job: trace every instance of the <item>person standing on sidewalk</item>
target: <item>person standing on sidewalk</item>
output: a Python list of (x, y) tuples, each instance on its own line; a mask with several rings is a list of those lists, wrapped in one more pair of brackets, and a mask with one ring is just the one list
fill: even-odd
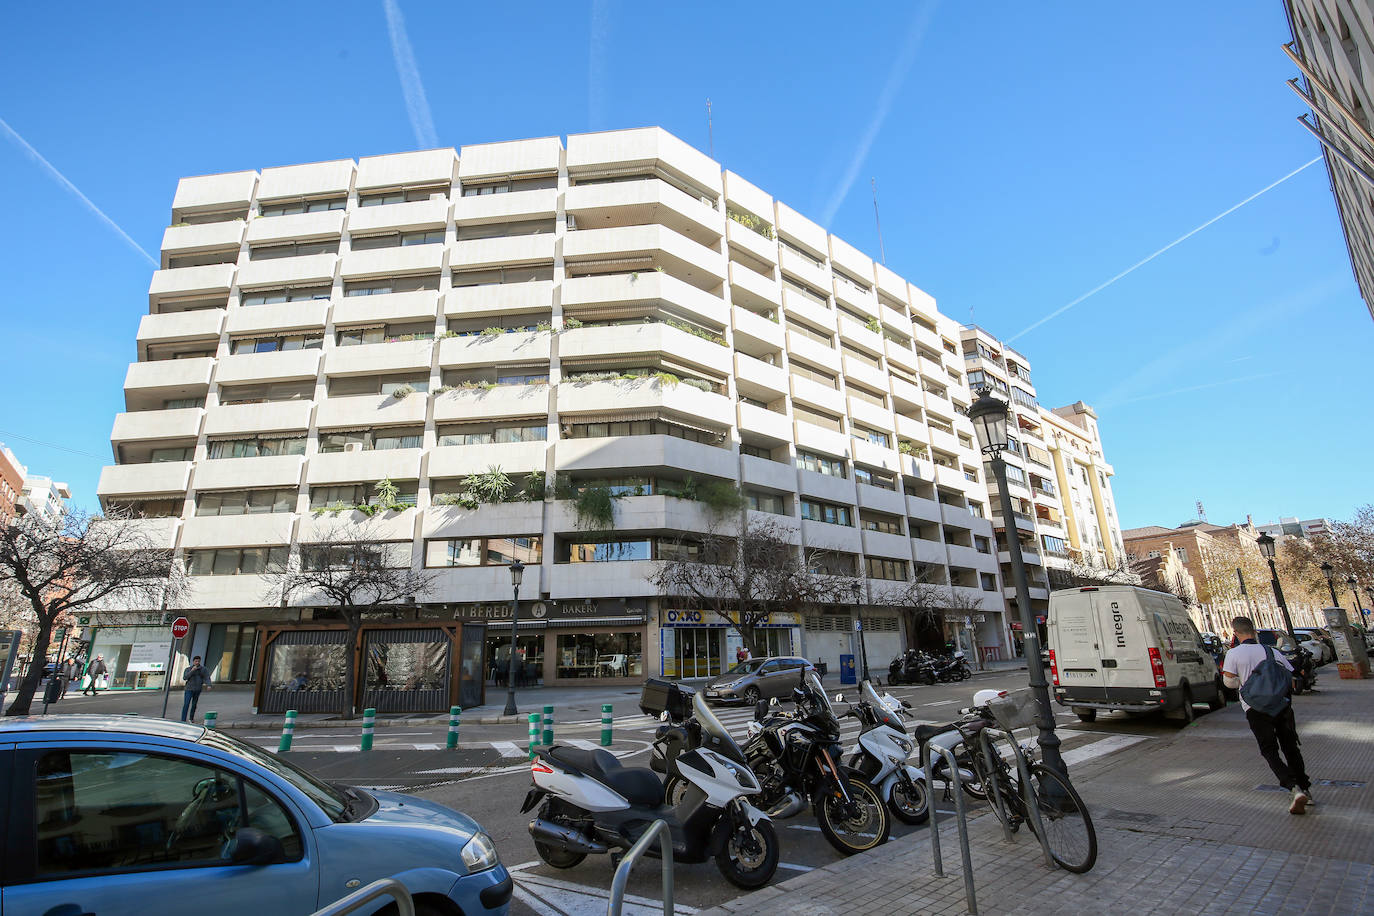
[(87, 670), (89, 681), (83, 689), (82, 694), (94, 696), (98, 694), (98, 686), (100, 679), (107, 674), (108, 669), (101, 654), (97, 654), (94, 661), (90, 664)]
[(191, 721), (194, 721), (196, 709), (201, 691), (209, 685), (209, 672), (201, 663), (201, 656), (194, 656), (189, 667), (184, 672), (184, 694), (183, 707), (180, 721), (184, 722), (188, 721), (188, 714)]
[(69, 657), (59, 665), (57, 670), (58, 674), (62, 679), (62, 685), (61, 698), (65, 696), (72, 680), (77, 677), (79, 668), (74, 657)]
[(1224, 684), (1234, 689), (1243, 687), (1258, 667), (1270, 658), (1289, 672), (1288, 696), (1284, 698), (1282, 710), (1274, 715), (1251, 707), (1242, 694), (1241, 703), (1262, 755), (1283, 788), (1291, 792), (1290, 813), (1301, 816), (1312, 802), (1310, 777), (1306, 773), (1291, 702), (1291, 666), (1283, 654), (1258, 644), (1255, 627), (1251, 618), (1240, 616), (1231, 621), (1238, 644), (1227, 652), (1222, 671)]

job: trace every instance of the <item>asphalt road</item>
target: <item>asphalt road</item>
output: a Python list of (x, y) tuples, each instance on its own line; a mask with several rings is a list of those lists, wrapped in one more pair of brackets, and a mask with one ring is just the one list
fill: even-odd
[[(303, 730), (298, 733), (289, 759), (326, 779), (413, 793), (453, 807), (477, 819), (493, 838), (504, 861), (517, 877), (517, 888), (512, 913), (563, 916), (604, 913), (613, 870), (608, 857), (590, 857), (572, 870), (554, 869), (539, 862), (526, 828), (530, 816), (518, 812), (531, 782), (524, 752), (528, 730), (522, 726), (464, 726), (458, 750), (444, 750), (445, 729), (380, 729), (373, 751), (360, 754), (356, 730)], [(1159, 719), (1106, 715), (1093, 724), (1080, 724), (1074, 715), (1056, 707), (1065, 758), (1069, 766), (1150, 742), (1173, 740), (1178, 726)], [(908, 700), (918, 721), (943, 722), (957, 717), (959, 708), (969, 705), (974, 690), (993, 687), (1009, 689), (1025, 686), (1025, 672), (1017, 671), (954, 684), (892, 689), (893, 693)], [(776, 823), (783, 848), (776, 881), (838, 860), (841, 856), (825, 841), (809, 811)], [(741, 893), (721, 877), (713, 862), (680, 866), (674, 871), (677, 911), (687, 913), (732, 899)], [(645, 766), (655, 721), (646, 716), (622, 715), (617, 719), (612, 750), (628, 765)], [(624, 912), (642, 915), (661, 911), (659, 862), (647, 861), (637, 867), (629, 882), (630, 904)], [(596, 746), (600, 735), (599, 721), (557, 725), (555, 742)], [(752, 711), (726, 708), (717, 712), (734, 735), (742, 736)], [(238, 736), (275, 751), (276, 735), (242, 732)], [(842, 736), (848, 748), (859, 730), (856, 720), (844, 719)], [(893, 837), (925, 828), (907, 826), (893, 820)], [(939, 811), (953, 811), (951, 802), (942, 802)], [(971, 807), (971, 814), (987, 809)]]

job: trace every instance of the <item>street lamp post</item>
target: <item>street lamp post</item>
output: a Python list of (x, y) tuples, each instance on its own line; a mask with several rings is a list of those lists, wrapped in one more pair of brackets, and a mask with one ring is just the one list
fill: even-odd
[(1055, 731), (1055, 720), (1039, 644), (1038, 632), (1030, 600), (1028, 579), (1015, 522), (1002, 452), (1008, 447), (1007, 423), (1008, 417), (1008, 403), (992, 397), (990, 389), (984, 388), (966, 413), (974, 426), (982, 453), (989, 457), (996, 480), (1007, 533), (1007, 545), (1010, 556), (1031, 688), (1037, 703), (1038, 742), (1043, 762), (1051, 769), (1066, 774), (1066, 768), (1059, 751), (1061, 742)]
[(866, 638), (861, 609), (863, 594), (863, 589), (860, 582), (856, 581), (851, 584), (854, 601), (861, 653), (861, 660), (863, 675), (863, 680), (870, 680), (869, 668), (866, 651)]
[(1347, 584), (1350, 589), (1354, 601), (1353, 605), (1354, 611), (1355, 622), (1361, 622), (1362, 616), (1356, 578), (1352, 575), (1347, 578)]
[(1276, 545), (1274, 538), (1267, 534), (1261, 534), (1257, 540), (1257, 544), (1262, 554), (1267, 560), (1271, 574), (1271, 585), (1283, 616), (1286, 628), (1295, 645), (1299, 645), (1289, 611), (1284, 598), (1275, 563)]
[(513, 591), (511, 614), (511, 624), (512, 632), (510, 656), (508, 667), (508, 689), (504, 715), (512, 716), (517, 714), (514, 683), (516, 674), (518, 615), (518, 597), (524, 569), (524, 565), (518, 558), (513, 560), (510, 569)]
[(1329, 562), (1322, 562), (1320, 568), (1327, 581), (1333, 607), (1339, 607), (1339, 601), (1336, 594), (1334, 586), (1335, 573), (1334, 568)]

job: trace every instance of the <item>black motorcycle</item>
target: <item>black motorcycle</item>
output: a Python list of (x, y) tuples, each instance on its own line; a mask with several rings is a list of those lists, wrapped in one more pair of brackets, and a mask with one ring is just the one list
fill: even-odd
[(910, 648), (901, 655), (893, 659), (889, 667), (888, 685), (917, 684), (933, 685), (937, 680), (934, 667), (930, 659), (926, 654)]

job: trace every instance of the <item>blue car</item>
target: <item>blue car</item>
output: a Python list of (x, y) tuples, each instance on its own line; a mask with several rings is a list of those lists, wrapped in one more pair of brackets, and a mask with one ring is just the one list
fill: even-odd
[(188, 724), (133, 717), (74, 715), (0, 719), (0, 916), (143, 916), (151, 912), (190, 912), (200, 916), (304, 916), (382, 877), (394, 877), (408, 888), (424, 916), (507, 914), (514, 885), (492, 842), (475, 821), (448, 808), (412, 796), (330, 785), (270, 754), (223, 733)]

